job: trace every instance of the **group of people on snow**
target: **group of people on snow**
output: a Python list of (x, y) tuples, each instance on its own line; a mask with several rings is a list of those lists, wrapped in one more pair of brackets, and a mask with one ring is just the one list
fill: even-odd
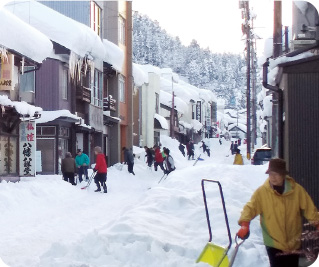
[[(299, 267), (299, 255), (298, 251), (301, 247), (301, 238), (303, 226), (302, 219), (304, 216), (319, 232), (319, 213), (311, 198), (304, 188), (288, 175), (289, 173), (286, 168), (286, 163), (284, 159), (274, 158), (269, 161), (269, 165), (266, 173), (268, 177), (264, 184), (257, 189), (253, 194), (249, 202), (244, 206), (238, 221), (240, 228), (236, 235), (240, 238), (244, 240), (248, 238), (250, 234), (250, 223), (256, 216), (260, 215), (260, 223), (264, 242), (270, 263), (270, 267)], [(73, 158), (70, 152), (67, 152), (61, 166), (64, 180), (74, 184), (74, 176), (78, 174), (81, 183), (83, 174), (88, 181), (87, 169), (89, 165), (89, 157), (79, 149), (75, 158)], [(170, 154), (170, 150), (164, 147), (162, 152), (157, 144), (153, 148), (145, 147), (147, 166), (151, 168), (153, 164), (155, 172), (160, 167), (164, 174), (168, 174), (176, 169), (173, 157)], [(96, 163), (93, 170), (94, 180), (97, 186), (96, 193), (102, 190), (107, 194), (107, 188), (106, 184), (107, 176), (107, 167), (105, 155), (102, 152), (101, 147), (95, 147)], [(135, 174), (133, 170), (134, 162), (134, 155), (131, 148), (130, 150), (123, 146), (124, 160), (128, 167), (129, 173)], [(237, 141), (230, 146), (235, 155), (234, 164), (243, 165), (243, 160), (238, 145)], [(188, 158), (194, 156), (194, 145), (191, 139), (186, 145)], [(179, 149), (185, 157), (185, 148), (180, 142)], [(207, 152), (204, 141), (202, 141), (203, 152)]]
[[(83, 181), (82, 176), (83, 174), (85, 178), (85, 181), (89, 181), (88, 173), (88, 169), (90, 161), (87, 154), (83, 153), (81, 149), (77, 149), (77, 155), (74, 160), (71, 153), (67, 152), (64, 159), (62, 159), (61, 168), (62, 175), (64, 180), (71, 183), (72, 185), (76, 185), (75, 176), (79, 176), (78, 177), (80, 183)], [(96, 156), (96, 162), (95, 166), (93, 170), (94, 180), (97, 186), (97, 190), (95, 192), (101, 191), (101, 186), (106, 194), (107, 192), (107, 188), (106, 184), (107, 176), (107, 167), (106, 158), (102, 151), (101, 147), (97, 146), (93, 149)]]
[(149, 168), (151, 168), (153, 164), (154, 166), (154, 170), (157, 171), (159, 166), (164, 173), (164, 174), (168, 174), (176, 169), (173, 157), (170, 154), (170, 150), (164, 146), (162, 151), (160, 150), (160, 146), (158, 145), (154, 145), (153, 149), (146, 146), (144, 146), (144, 148), (146, 153), (145, 158), (146, 156), (146, 163)]

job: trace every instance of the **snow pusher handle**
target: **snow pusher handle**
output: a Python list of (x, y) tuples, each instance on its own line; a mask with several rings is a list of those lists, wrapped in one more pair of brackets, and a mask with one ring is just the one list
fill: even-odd
[(205, 187), (204, 183), (207, 182), (217, 183), (218, 185), (221, 197), (222, 203), (225, 219), (225, 221), (227, 229), (229, 241), (229, 243), (227, 247), (227, 251), (229, 250), (232, 244), (232, 241), (230, 229), (229, 225), (228, 218), (225, 205), (224, 197), (221, 185), (219, 182), (219, 181), (204, 179), (202, 179), (201, 183), (203, 196), (205, 207), (205, 209), (207, 221), (209, 233), (209, 242), (213, 241), (212, 240), (212, 234), (209, 215), (207, 204), (205, 189)]
[(233, 264), (235, 259), (240, 245), (244, 243), (245, 240), (242, 240), (242, 241), (238, 243), (237, 239), (238, 237), (238, 236), (236, 233), (235, 240), (236, 246), (233, 254), (229, 264), (229, 267), (232, 267)]

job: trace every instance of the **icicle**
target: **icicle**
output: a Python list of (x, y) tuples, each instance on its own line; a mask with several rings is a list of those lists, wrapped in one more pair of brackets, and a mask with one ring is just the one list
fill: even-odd
[(0, 56), (3, 60), (4, 61), (8, 61), (8, 52), (5, 47), (1, 46), (0, 47)]
[(23, 76), (24, 72), (25, 58), (26, 57), (22, 57), (21, 66), (21, 73)]
[(82, 63), (83, 59), (78, 55), (72, 51), (71, 51), (69, 59), (69, 74), (71, 79), (73, 80), (78, 79), (76, 80), (80, 81), (81, 73)]

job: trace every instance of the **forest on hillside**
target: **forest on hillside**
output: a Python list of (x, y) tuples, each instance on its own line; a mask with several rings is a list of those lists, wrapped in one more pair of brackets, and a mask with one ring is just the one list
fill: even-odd
[(162, 68), (170, 68), (176, 73), (186, 78), (189, 83), (197, 87), (211, 90), (215, 93), (217, 97), (225, 100), (226, 108), (238, 109), (242, 109), (246, 107), (246, 62), (243, 55), (227, 53), (213, 53), (207, 48), (205, 49), (201, 48), (197, 41), (193, 40), (188, 46), (183, 45), (178, 37), (169, 35), (165, 30), (161, 28), (159, 22), (151, 20), (148, 16), (135, 12), (133, 16), (133, 62), (139, 64), (150, 64)]

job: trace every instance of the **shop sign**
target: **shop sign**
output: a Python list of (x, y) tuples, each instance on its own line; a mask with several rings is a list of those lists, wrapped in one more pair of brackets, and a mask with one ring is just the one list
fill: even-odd
[(35, 122), (29, 122), (21, 122), (20, 125), (20, 132), (19, 136), (20, 140), (20, 147), (19, 151), (20, 157), (19, 167), (20, 171), (20, 176), (33, 176), (35, 175), (36, 153), (36, 127)]
[(197, 101), (196, 106), (196, 121), (197, 119), (200, 123), (201, 121), (201, 101)]
[(3, 90), (13, 90), (13, 77), (14, 61), (14, 57), (12, 54), (8, 54), (8, 56), (6, 57), (2, 56), (0, 60), (0, 91)]

